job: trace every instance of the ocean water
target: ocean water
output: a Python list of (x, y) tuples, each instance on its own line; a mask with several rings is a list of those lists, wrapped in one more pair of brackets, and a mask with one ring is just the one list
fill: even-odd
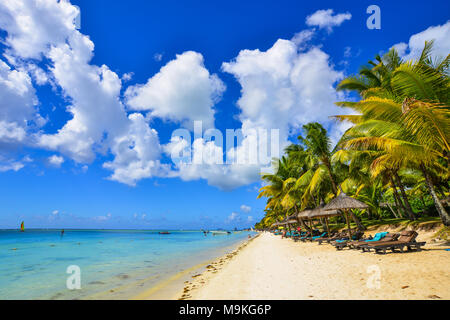
[[(129, 298), (175, 274), (205, 261), (219, 257), (247, 238), (250, 232), (242, 232), (213, 236), (210, 232), (206, 237), (201, 231), (173, 231), (168, 235), (161, 235), (156, 231), (132, 230), (65, 230), (64, 236), (60, 237), (60, 230), (27, 230), (23, 233), (13, 230), (0, 230), (0, 299), (124, 299)], [(67, 290), (66, 282), (69, 276), (67, 269), (71, 265), (79, 266), (81, 273), (81, 290)]]

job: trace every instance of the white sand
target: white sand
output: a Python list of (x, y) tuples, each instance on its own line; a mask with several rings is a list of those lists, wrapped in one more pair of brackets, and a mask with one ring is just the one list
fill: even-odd
[[(340, 252), (330, 245), (297, 242), (267, 233), (262, 234), (236, 253), (217, 260), (203, 274), (192, 279), (178, 297), (185, 299), (218, 299), (222, 300), (245, 299), (450, 299), (450, 252), (442, 250), (447, 247), (428, 244), (422, 252), (392, 253), (381, 255), (345, 249)], [(380, 288), (377, 288), (376, 273), (379, 269)]]

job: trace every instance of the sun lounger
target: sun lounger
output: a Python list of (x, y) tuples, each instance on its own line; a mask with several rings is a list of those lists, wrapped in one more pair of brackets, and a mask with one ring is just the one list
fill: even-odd
[[(339, 233), (338, 232), (335, 236), (328, 238), (318, 239), (317, 241), (319, 245), (323, 243), (324, 242), (331, 243), (332, 241), (341, 240), (349, 240), (348, 229), (346, 229)], [(356, 229), (352, 229), (352, 234), (354, 234), (358, 231)]]
[(424, 246), (426, 242), (416, 242), (416, 237), (418, 236), (417, 232), (413, 231), (403, 231), (399, 236), (398, 240), (380, 243), (368, 244), (361, 247), (363, 251), (369, 251), (372, 249), (377, 253), (381, 253), (386, 254), (387, 249), (393, 252), (397, 252), (394, 250), (399, 249), (402, 253), (405, 247), (406, 247), (408, 251), (415, 249), (420, 252), (422, 246)]
[(318, 240), (320, 238), (324, 238), (327, 234), (327, 232), (323, 232), (322, 234), (318, 236), (314, 236), (312, 237), (312, 241)]
[(306, 235), (303, 236), (298, 239), (299, 240), (303, 242), (304, 242), (309, 238), (311, 238), (311, 232), (307, 232)]
[(341, 233), (331, 232), (328, 236), (327, 232), (325, 232), (320, 236), (313, 237), (313, 241), (319, 242), (320, 241), (322, 242), (335, 237), (339, 235)]
[[(337, 250), (341, 250), (346, 247), (347, 247), (349, 242), (351, 242), (351, 241), (348, 237), (345, 239), (338, 239), (331, 243)], [(352, 236), (352, 240), (359, 240), (363, 237), (364, 233), (365, 232), (360, 231), (356, 231)]]
[(307, 235), (307, 232), (301, 232), (299, 235), (298, 231), (296, 235), (291, 238), (295, 241), (301, 240), (300, 239), (300, 238)]
[(320, 246), (323, 242), (327, 242), (328, 243), (335, 240), (341, 239), (345, 237), (348, 237), (348, 232), (339, 232), (329, 237), (321, 238), (320, 238), (316, 240)]
[(373, 245), (381, 243), (381, 244), (384, 243), (392, 241), (396, 241), (400, 235), (401, 234), (395, 233), (391, 234), (387, 232), (386, 231), (386, 235), (382, 235), (377, 237), (377, 234), (371, 239), (362, 240), (358, 241), (352, 241), (348, 243), (348, 247), (352, 249), (360, 249), (364, 246), (369, 244)]

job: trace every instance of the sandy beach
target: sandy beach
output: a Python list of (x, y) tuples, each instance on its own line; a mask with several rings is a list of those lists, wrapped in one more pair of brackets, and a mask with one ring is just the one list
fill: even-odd
[(186, 282), (183, 291), (178, 294), (178, 299), (217, 299), (221, 300), (250, 299), (414, 299), (450, 299), (450, 252), (443, 250), (450, 247), (429, 240), (434, 232), (419, 232), (419, 241), (429, 241), (421, 252), (393, 253), (382, 255), (346, 249), (338, 252), (332, 245), (319, 245), (315, 243), (307, 243), (297, 242), (264, 232), (229, 254), (208, 265), (204, 273), (193, 276), (191, 280)]

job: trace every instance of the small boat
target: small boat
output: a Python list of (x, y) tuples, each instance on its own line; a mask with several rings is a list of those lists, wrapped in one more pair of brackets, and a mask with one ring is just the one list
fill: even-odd
[(160, 232), (158, 233), (160, 234), (171, 234), (167, 231), (162, 231)]
[(24, 222), (23, 220), (20, 226), (20, 232), (24, 232), (25, 231), (24, 226)]
[(218, 235), (229, 234), (229, 232), (227, 231), (220, 230), (217, 230), (213, 231), (209, 231), (214, 235)]

